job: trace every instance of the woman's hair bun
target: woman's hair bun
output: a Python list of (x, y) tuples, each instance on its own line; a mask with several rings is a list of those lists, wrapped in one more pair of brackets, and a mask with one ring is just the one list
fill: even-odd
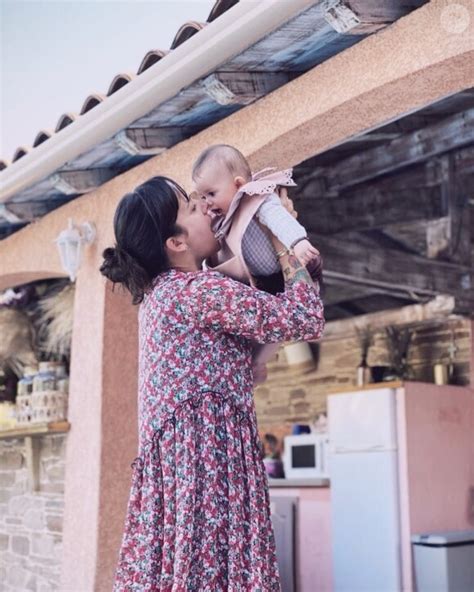
[(143, 298), (144, 288), (150, 285), (150, 276), (141, 264), (129, 253), (118, 246), (106, 248), (102, 253), (104, 260), (100, 268), (100, 272), (114, 284), (121, 284), (131, 292), (133, 297), (132, 304), (137, 304), (141, 302)]
[(124, 255), (115, 247), (108, 247), (103, 252), (103, 256), (104, 260), (100, 268), (100, 272), (106, 277), (114, 283), (120, 283), (124, 281), (127, 271), (127, 269), (124, 264)]

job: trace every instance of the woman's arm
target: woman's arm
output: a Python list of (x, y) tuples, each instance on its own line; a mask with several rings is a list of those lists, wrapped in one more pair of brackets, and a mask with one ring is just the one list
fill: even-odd
[(285, 277), (285, 293), (275, 296), (252, 288), (215, 272), (210, 272), (197, 275), (189, 281), (180, 303), (185, 302), (186, 312), (195, 322), (198, 327), (241, 336), (259, 343), (270, 343), (316, 339), (322, 335), (324, 326), (323, 305), (319, 295), (318, 285), (314, 285), (305, 268), (301, 266), (293, 255), (284, 253), (280, 260)]
[(279, 259), (285, 283), (285, 289), (293, 285), (295, 282), (300, 281), (310, 285), (314, 287), (314, 283), (305, 266), (303, 266), (291, 250), (286, 249), (282, 244), (275, 244), (275, 242), (279, 243), (278, 239), (275, 239), (274, 243), (277, 254), (277, 257), (280, 252)]

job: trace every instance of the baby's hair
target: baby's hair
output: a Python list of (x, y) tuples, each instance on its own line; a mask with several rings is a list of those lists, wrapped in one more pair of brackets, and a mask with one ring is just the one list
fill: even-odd
[(251, 180), (251, 169), (246, 159), (240, 151), (230, 145), (224, 144), (216, 144), (205, 149), (198, 157), (193, 166), (192, 173), (192, 178), (195, 179), (200, 173), (204, 165), (212, 161), (218, 161), (224, 164), (233, 177), (242, 176), (247, 181)]

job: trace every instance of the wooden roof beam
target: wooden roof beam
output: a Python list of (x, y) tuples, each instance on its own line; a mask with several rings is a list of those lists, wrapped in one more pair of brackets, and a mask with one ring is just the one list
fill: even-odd
[(359, 0), (323, 0), (323, 7), (325, 19), (338, 33), (345, 34), (354, 34), (359, 35), (372, 33), (386, 26), (412, 10), (419, 7), (424, 4), (426, 0), (413, 0), (403, 3), (393, 0), (379, 0), (375, 1)]
[(399, 309), (382, 311), (353, 317), (349, 319), (331, 321), (326, 324), (323, 340), (330, 340), (343, 338), (353, 334), (358, 330), (369, 329), (373, 331), (383, 329), (388, 325), (408, 325), (445, 319), (452, 315), (455, 310), (455, 301), (453, 297), (449, 296), (438, 296), (425, 303), (405, 306)]
[(51, 185), (61, 193), (68, 195), (76, 195), (86, 193), (94, 190), (120, 173), (121, 171), (117, 169), (105, 168), (96, 168), (98, 169), (76, 170), (59, 172), (50, 176), (49, 178)]
[(354, 195), (331, 199), (295, 201), (295, 208), (300, 213), (302, 222), (308, 230), (317, 234), (329, 235), (349, 231), (363, 231), (381, 228), (392, 224), (442, 219), (445, 214), (441, 188), (437, 187), (406, 189), (400, 192), (393, 192), (387, 193), (380, 189), (373, 188), (358, 192)]
[(452, 155), (447, 154), (443, 157), (440, 163), (443, 171), (442, 194), (444, 206), (448, 210), (447, 223), (447, 227), (448, 247), (444, 253), (450, 260), (458, 262), (462, 265), (469, 267), (471, 266), (471, 240), (472, 242), (470, 216), (471, 218), (471, 209), (469, 206), (469, 198), (473, 195), (472, 188), (473, 185), (457, 179), (454, 170), (454, 163)]
[(448, 214), (447, 205), (443, 198), (442, 179), (428, 175), (425, 167), (418, 167), (396, 177), (384, 179), (347, 192), (342, 196), (323, 199), (314, 199), (310, 197), (313, 190), (310, 183), (303, 192), (304, 197), (294, 200), (295, 208), (301, 216), (302, 222), (310, 232), (327, 235), (348, 231), (360, 231), (381, 228), (391, 224), (424, 221), (442, 218)]
[(192, 127), (171, 126), (169, 127), (145, 128), (130, 128), (120, 131), (114, 138), (116, 143), (127, 153), (133, 155), (154, 155), (159, 154), (194, 134), (198, 132), (202, 128)]
[(369, 149), (338, 162), (336, 166), (318, 172), (318, 177), (324, 176), (326, 187), (326, 194), (337, 194), (345, 188), (373, 179), (379, 176), (394, 172), (399, 169), (422, 162), (449, 151), (456, 150), (474, 143), (474, 108), (447, 118), (439, 122), (395, 139), (387, 145)]
[(375, 249), (362, 246), (351, 241), (344, 242), (338, 239), (315, 235), (310, 233), (309, 238), (318, 248), (324, 257), (326, 277), (353, 282), (371, 287), (382, 287), (390, 289), (397, 293), (405, 291), (413, 299), (423, 296), (443, 294), (455, 296), (465, 301), (469, 300), (474, 302), (474, 274), (471, 268), (447, 262), (429, 259), (419, 256), (384, 248)]
[(251, 103), (259, 98), (268, 94), (277, 88), (285, 84), (295, 77), (283, 72), (254, 72), (238, 71), (236, 72), (217, 72), (209, 76), (202, 80), (201, 84), (207, 95), (221, 105), (237, 104), (246, 105)]

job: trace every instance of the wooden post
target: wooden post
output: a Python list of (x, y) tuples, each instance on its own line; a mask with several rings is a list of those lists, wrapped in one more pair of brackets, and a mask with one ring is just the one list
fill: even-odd
[(28, 487), (29, 491), (39, 491), (39, 452), (40, 444), (39, 439), (28, 435), (25, 439), (25, 455), (28, 478)]

